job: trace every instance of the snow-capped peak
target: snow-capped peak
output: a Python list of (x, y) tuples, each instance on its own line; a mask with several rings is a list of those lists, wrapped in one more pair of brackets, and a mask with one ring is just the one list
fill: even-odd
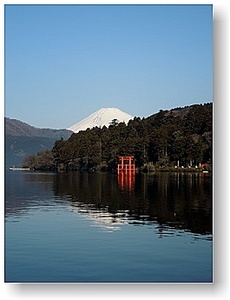
[(120, 122), (123, 122), (128, 123), (129, 120), (134, 118), (130, 115), (129, 114), (124, 112), (119, 109), (115, 108), (102, 108), (97, 111), (93, 113), (79, 122), (75, 124), (68, 128), (68, 130), (71, 130), (76, 133), (80, 131), (95, 127), (101, 127), (105, 126), (107, 127), (111, 124), (112, 120), (117, 119), (119, 123)]

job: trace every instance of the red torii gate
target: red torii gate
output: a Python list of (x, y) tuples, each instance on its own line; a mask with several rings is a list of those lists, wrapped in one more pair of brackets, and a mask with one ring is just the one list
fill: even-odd
[(134, 156), (119, 156), (119, 162), (117, 170), (118, 170), (118, 174), (120, 172), (124, 172), (126, 173), (131, 172), (135, 172), (136, 170), (134, 160)]

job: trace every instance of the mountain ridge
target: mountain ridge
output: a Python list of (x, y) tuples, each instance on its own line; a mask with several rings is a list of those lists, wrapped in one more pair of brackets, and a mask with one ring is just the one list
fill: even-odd
[[(62, 139), (61, 144), (65, 142), (63, 141), (69, 139), (68, 143), (75, 139), (74, 129), (70, 131), (71, 126), (67, 129), (50, 129), (46, 128), (40, 129), (18, 120), (5, 117), (5, 164), (7, 167), (12, 165), (21, 166), (26, 156), (33, 155), (53, 148), (56, 141)], [(179, 122), (186, 121), (187, 126), (199, 127), (203, 120), (208, 117), (204, 114), (210, 114), (211, 110), (207, 111), (207, 110), (211, 103), (205, 104), (194, 104), (189, 106), (173, 108), (169, 110), (161, 110), (157, 113), (148, 116), (143, 118), (128, 115), (127, 119), (121, 118), (116, 114), (114, 112), (115, 108), (109, 108), (112, 113), (110, 114), (105, 127), (100, 122), (104, 112), (108, 111), (108, 109), (103, 108), (79, 122), (90, 120), (93, 121), (91, 129), (97, 126), (108, 133), (111, 125), (117, 125), (116, 127), (121, 128), (125, 131), (139, 123), (141, 120), (140, 127), (156, 126), (160, 126), (166, 122), (173, 122), (175, 116)], [(91, 131), (87, 134), (87, 130), (89, 123), (86, 122), (86, 128), (82, 128), (83, 134), (90, 135)], [(210, 140), (210, 134), (202, 137)], [(127, 126), (123, 126), (122, 123), (118, 124), (120, 122), (125, 122)], [(192, 124), (195, 117), (196, 119), (196, 123)], [(125, 136), (123, 132), (121, 136)], [(130, 125), (128, 129), (125, 128)], [(151, 139), (153, 135), (151, 132)], [(200, 114), (199, 118), (196, 117)], [(128, 139), (128, 133), (126, 133)], [(203, 128), (200, 129), (202, 132)]]
[(37, 128), (19, 120), (5, 117), (4, 122), (5, 120), (5, 165), (7, 168), (11, 166), (21, 166), (23, 161), (25, 157), (29, 155), (36, 154), (39, 152), (47, 150), (51, 150), (56, 140), (62, 138), (66, 140), (71, 136), (73, 132), (65, 129), (59, 129)]
[(74, 132), (70, 131), (72, 130), (62, 129), (38, 128), (30, 125), (29, 124), (16, 119), (12, 119), (7, 117), (5, 117), (5, 133), (6, 135), (15, 136), (40, 137), (55, 138), (57, 139), (62, 138), (67, 139)]

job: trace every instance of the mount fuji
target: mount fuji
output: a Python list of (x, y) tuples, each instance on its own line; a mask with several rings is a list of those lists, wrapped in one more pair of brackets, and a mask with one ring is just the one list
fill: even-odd
[(93, 113), (79, 122), (75, 124), (68, 128), (67, 129), (72, 131), (75, 133), (85, 130), (89, 128), (90, 129), (94, 127), (98, 127), (100, 128), (104, 126), (109, 127), (107, 126), (111, 125), (112, 120), (116, 119), (120, 124), (120, 122), (124, 122), (127, 124), (130, 119), (133, 119), (133, 116), (116, 108), (102, 108), (97, 111)]

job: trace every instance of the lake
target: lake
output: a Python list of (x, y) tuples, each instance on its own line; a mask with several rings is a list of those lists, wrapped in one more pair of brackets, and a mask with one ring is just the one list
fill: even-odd
[(5, 282), (102, 282), (155, 283), (170, 282), (175, 283), (192, 282), (211, 283), (213, 279), (212, 204), (212, 178), (211, 174), (185, 173), (165, 173), (151, 174), (121, 175), (106, 173), (82, 173), (78, 172), (66, 173), (45, 173), (21, 171), (7, 171), (5, 177)]

